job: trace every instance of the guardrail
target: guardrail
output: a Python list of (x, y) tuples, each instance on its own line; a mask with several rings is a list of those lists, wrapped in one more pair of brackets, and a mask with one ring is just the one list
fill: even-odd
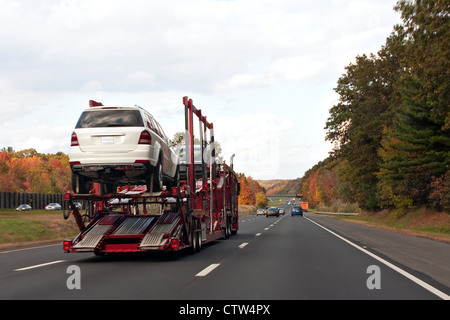
[(338, 215), (343, 215), (354, 216), (360, 214), (358, 213), (344, 213), (328, 212), (324, 212), (316, 211), (313, 213), (321, 214)]
[(67, 207), (66, 201), (64, 201), (64, 194), (56, 194), (34, 193), (25, 193), (5, 192), (1, 191), (0, 194), (0, 209), (12, 209), (22, 204), (28, 204), (34, 209), (44, 209), (47, 204), (56, 202), (62, 206), (62, 209), (66, 209)]

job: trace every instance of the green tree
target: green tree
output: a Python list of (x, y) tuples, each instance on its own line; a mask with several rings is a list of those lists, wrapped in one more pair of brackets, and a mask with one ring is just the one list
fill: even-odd
[[(432, 194), (436, 194), (436, 181), (445, 181), (444, 177), (450, 168), (450, 129), (449, 122), (450, 80), (448, 72), (450, 68), (450, 50), (449, 41), (450, 37), (449, 2), (436, 0), (414, 1), (399, 1), (395, 9), (401, 13), (404, 24), (397, 27), (398, 34), (403, 38), (403, 54), (400, 58), (401, 76), (395, 84), (400, 98), (392, 104), (393, 116), (393, 124), (386, 124), (382, 145), (378, 152), (381, 158), (378, 188), (383, 202), (398, 207), (407, 204), (421, 205), (427, 204)], [(436, 199), (444, 199), (436, 196), (432, 202), (436, 206)]]

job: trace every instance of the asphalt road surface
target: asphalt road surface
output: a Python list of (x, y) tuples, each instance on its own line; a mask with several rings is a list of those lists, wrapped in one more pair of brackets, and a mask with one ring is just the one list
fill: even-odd
[(449, 299), (450, 293), (450, 244), (412, 237), (380, 230), (306, 213), (304, 217), (289, 215), (290, 207), (286, 207), (286, 214), (279, 217), (249, 216), (241, 217), (239, 234), (203, 246), (201, 252), (191, 255), (186, 253), (170, 254), (165, 253), (98, 257), (90, 253), (63, 253), (61, 244), (57, 243), (0, 251), (0, 299), (41, 299), (48, 300), (59, 299), (190, 300), (251, 300), (256, 301), (322, 299), (397, 299), (408, 300)]

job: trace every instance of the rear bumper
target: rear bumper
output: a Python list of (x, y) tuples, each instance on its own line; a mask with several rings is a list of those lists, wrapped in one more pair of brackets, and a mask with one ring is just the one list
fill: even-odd
[(142, 163), (135, 163), (131, 164), (125, 163), (119, 163), (115, 164), (71, 164), (71, 168), (73, 173), (77, 173), (88, 177), (95, 178), (99, 178), (104, 175), (123, 175), (129, 177), (134, 177), (139, 176), (145, 173), (149, 170), (149, 165)]
[(147, 146), (139, 145), (135, 150), (126, 152), (85, 152), (81, 151), (80, 147), (71, 147), (69, 154), (69, 163), (77, 163), (83, 165), (106, 165), (129, 164), (134, 164), (138, 160), (145, 160), (149, 161), (152, 166), (156, 166), (157, 158), (153, 159), (154, 150), (154, 146)]

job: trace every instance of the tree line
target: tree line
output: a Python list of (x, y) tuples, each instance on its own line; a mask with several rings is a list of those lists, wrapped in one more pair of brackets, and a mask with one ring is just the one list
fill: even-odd
[(325, 127), (327, 140), (333, 143), (334, 147), (328, 158), (320, 162), (304, 174), (302, 185), (303, 197), (313, 204), (329, 204), (337, 199), (350, 203), (357, 203), (365, 209), (394, 208), (400, 209), (424, 206), (450, 210), (450, 19), (449, 12), (450, 4), (449, 0), (400, 0), (393, 9), (401, 14), (402, 24), (396, 25), (384, 45), (376, 54), (357, 56), (355, 61), (345, 68), (346, 72), (338, 80), (335, 90), (339, 95), (338, 103), (332, 107)]
[[(33, 148), (17, 151), (10, 147), (0, 149), (0, 191), (5, 192), (28, 193), (55, 193), (61, 194), (71, 189), (71, 172), (68, 155), (61, 152), (54, 154), (47, 154), (39, 153)], [(241, 172), (238, 177), (241, 186), (241, 190), (238, 200), (239, 204), (248, 205), (255, 205), (259, 207), (263, 207), (267, 205), (268, 200), (265, 194), (266, 190), (255, 180), (251, 177), (247, 177)]]
[(246, 178), (245, 174), (241, 173), (237, 174), (240, 185), (240, 193), (238, 199), (238, 205), (251, 205), (259, 207), (259, 208), (266, 207), (268, 203), (268, 199), (266, 196), (266, 190), (255, 180), (250, 176)]
[(10, 147), (0, 149), (0, 191), (12, 192), (37, 193), (63, 193), (70, 189), (71, 185), (71, 173), (68, 156), (61, 152), (54, 154), (47, 154), (39, 153), (33, 148), (17, 151)]

